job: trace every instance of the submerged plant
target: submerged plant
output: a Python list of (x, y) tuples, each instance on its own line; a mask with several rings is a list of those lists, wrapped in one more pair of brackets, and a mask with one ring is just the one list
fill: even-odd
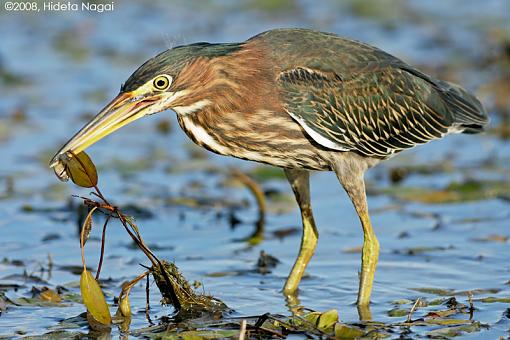
[[(129, 294), (133, 286), (148, 275), (152, 275), (162, 296), (162, 304), (173, 305), (177, 312), (175, 317), (184, 318), (194, 316), (199, 316), (205, 313), (220, 314), (228, 311), (228, 307), (222, 302), (210, 296), (196, 293), (174, 263), (161, 260), (154, 254), (143, 240), (140, 234), (139, 229), (132, 218), (124, 214), (119, 207), (113, 205), (107, 200), (98, 187), (98, 177), (96, 168), (90, 158), (84, 151), (76, 155), (70, 153), (61, 168), (55, 171), (65, 171), (75, 184), (82, 187), (95, 189), (92, 193), (98, 200), (82, 197), (83, 203), (89, 210), (83, 223), (80, 235), (83, 269), (80, 282), (80, 287), (84, 304), (87, 308), (89, 323), (92, 327), (98, 324), (109, 326), (113, 322), (103, 293), (98, 282), (102, 267), (105, 249), (105, 241), (107, 226), (112, 218), (118, 219), (139, 249), (145, 254), (151, 265), (146, 272), (124, 285), (119, 296), (119, 309), (116, 315), (120, 324), (131, 317), (131, 310), (129, 300)], [(84, 250), (86, 242), (93, 227), (93, 215), (99, 212), (105, 214), (106, 218), (102, 231), (101, 250), (97, 273), (95, 277), (87, 269)], [(147, 304), (146, 309), (147, 316), (149, 307)]]

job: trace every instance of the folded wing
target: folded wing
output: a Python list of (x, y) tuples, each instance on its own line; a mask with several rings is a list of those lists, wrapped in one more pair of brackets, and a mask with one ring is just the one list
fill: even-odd
[(307, 67), (297, 67), (280, 72), (278, 81), (285, 109), (304, 129), (316, 142), (328, 148), (346, 151), (355, 151), (363, 155), (371, 157), (385, 158), (395, 153), (441, 137), (450, 132), (462, 132), (473, 133), (480, 132), (487, 121), (487, 115), (478, 100), (459, 86), (432, 78), (394, 58), (393, 62), (377, 63), (368, 63), (363, 67), (347, 74), (338, 74)]

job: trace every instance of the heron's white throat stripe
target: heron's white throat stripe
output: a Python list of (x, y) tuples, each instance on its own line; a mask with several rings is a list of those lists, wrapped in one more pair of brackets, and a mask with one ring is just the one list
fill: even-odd
[(223, 154), (228, 154), (228, 149), (224, 146), (218, 143), (205, 129), (200, 126), (194, 124), (190, 117), (183, 115), (182, 120), (184, 129), (200, 144), (207, 147), (212, 150), (218, 153)]
[(204, 99), (187, 106), (179, 106), (173, 107), (173, 110), (179, 114), (180, 115), (187, 115), (195, 112), (202, 109), (211, 103), (208, 99)]

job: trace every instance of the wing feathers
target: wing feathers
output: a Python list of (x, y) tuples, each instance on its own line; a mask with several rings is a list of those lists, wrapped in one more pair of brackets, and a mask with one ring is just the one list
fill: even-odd
[(352, 150), (367, 156), (384, 158), (394, 153), (441, 137), (451, 131), (451, 126), (466, 125), (473, 129), (487, 123), (487, 116), (478, 100), (456, 85), (433, 79), (400, 62), (393, 66), (384, 64), (378, 69), (372, 64), (361, 71), (349, 76), (340, 76), (330, 72), (322, 72), (311, 68), (299, 67), (282, 72), (278, 80), (284, 103), (285, 110), (320, 144), (338, 150)]

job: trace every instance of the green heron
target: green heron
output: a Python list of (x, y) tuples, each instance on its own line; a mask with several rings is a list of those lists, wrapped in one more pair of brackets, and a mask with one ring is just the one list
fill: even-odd
[(364, 235), (361, 270), (357, 304), (364, 307), (369, 304), (379, 251), (379, 244), (370, 221), (365, 191), (364, 174), (367, 169), (403, 150), (440, 138), (450, 133), (480, 133), (489, 120), (479, 101), (460, 86), (433, 78), (380, 49), (332, 34), (304, 29), (276, 29), (259, 34), (241, 43), (198, 43), (169, 49), (149, 60), (137, 69), (121, 87), (120, 94), (74, 136), (53, 158), (51, 165), (62, 180), (68, 179), (63, 164), (66, 160), (121, 127), (142, 117), (169, 109), (176, 112), (179, 125), (195, 143), (215, 153), (264, 163), (283, 168), (301, 211), (303, 231), (299, 253), (283, 290), (286, 296), (295, 296), (299, 283), (316, 247), (318, 235), (311, 208), (309, 186), (309, 174), (311, 170), (334, 171), (353, 204), (360, 220)]

